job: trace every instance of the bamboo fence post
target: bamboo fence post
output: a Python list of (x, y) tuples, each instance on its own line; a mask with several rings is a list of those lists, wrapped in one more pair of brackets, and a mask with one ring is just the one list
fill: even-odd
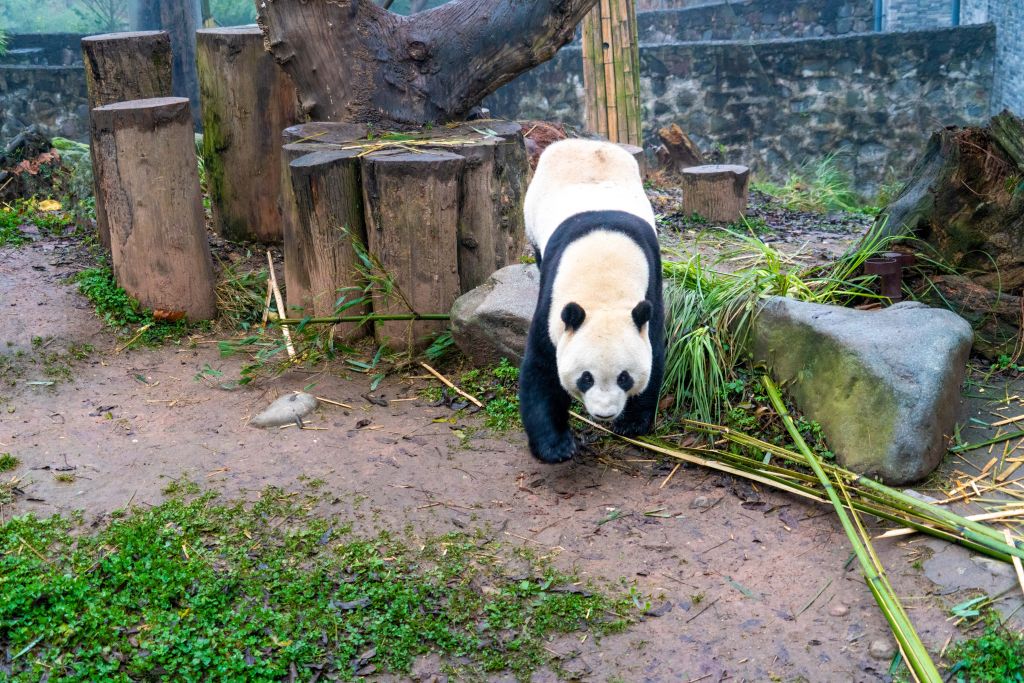
[(642, 127), (639, 94), (639, 57), (635, 0), (601, 0), (583, 21), (583, 52), (587, 123), (588, 128), (612, 141), (642, 146)]

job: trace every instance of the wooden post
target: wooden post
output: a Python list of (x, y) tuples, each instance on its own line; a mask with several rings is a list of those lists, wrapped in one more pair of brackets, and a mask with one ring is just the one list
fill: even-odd
[[(390, 297), (376, 296), (373, 303), (374, 313), (427, 313), (448, 312), (460, 292), (457, 252), (460, 196), (460, 177), (466, 162), (464, 158), (455, 154), (437, 151), (425, 153), (394, 153), (380, 152), (363, 157), (363, 190), (368, 248), (393, 280), (394, 290)], [(378, 341), (389, 345), (392, 349), (413, 351), (424, 348), (429, 341), (429, 333), (444, 330), (444, 322), (382, 322), (375, 327)]]
[(279, 210), (281, 216), (287, 305), (290, 314), (301, 318), (313, 310), (313, 305), (309, 275), (305, 268), (308, 258), (303, 252), (305, 242), (296, 238), (299, 227), (299, 216), (291, 180), (290, 163), (303, 156), (314, 152), (340, 148), (325, 141), (347, 142), (367, 136), (366, 125), (313, 122), (291, 126), (282, 131), (281, 137), (284, 144), (281, 155)]
[(467, 159), (462, 176), (458, 245), (458, 260), (461, 292), (466, 292), (486, 282), (495, 271), (518, 261), (524, 247), (523, 197), (526, 189), (529, 164), (520, 126), (511, 122), (490, 122), (482, 126), (497, 134), (477, 143), (448, 148), (451, 152)]
[(132, 0), (129, 9), (129, 22), (133, 30), (165, 30), (169, 33), (173, 56), (173, 95), (189, 98), (194, 121), (197, 125), (200, 109), (196, 70), (196, 30), (201, 27), (202, 18), (199, 0)]
[(740, 221), (743, 217), (747, 207), (749, 176), (749, 170), (746, 166), (728, 165), (706, 165), (683, 169), (681, 176), (682, 201), (684, 212), (688, 214), (695, 213), (711, 221), (728, 224)]
[(170, 318), (181, 313), (192, 320), (212, 319), (216, 315), (212, 263), (206, 231), (194, 150), (194, 137), (189, 101), (184, 98), (154, 98), (106, 105), (92, 110), (92, 132), (96, 145), (98, 166), (101, 170), (99, 187), (109, 220), (114, 274), (119, 285), (146, 307), (165, 312)]
[(642, 146), (642, 129), (639, 80), (639, 57), (635, 0), (600, 0), (583, 20), (583, 57), (586, 104), (587, 128), (615, 142)]
[[(341, 300), (350, 301), (361, 297), (364, 284), (358, 269), (359, 260), (352, 240), (366, 245), (360, 163), (357, 151), (318, 151), (301, 157), (290, 163), (292, 182), (299, 220), (295, 234), (289, 236), (302, 263), (292, 264), (306, 274), (309, 283), (311, 307), (303, 314), (324, 317), (337, 314), (337, 303)], [(359, 336), (366, 330), (351, 324), (338, 325), (348, 338)], [(371, 308), (364, 304), (345, 309), (342, 315), (363, 315)]]
[(203, 148), (208, 192), (211, 199), (214, 229), (227, 239), (241, 241), (280, 242), (283, 232), (278, 193), (281, 187), (281, 146), (277, 137), (281, 130), (298, 122), (298, 97), (291, 79), (264, 50), (262, 33), (255, 26), (198, 30), (196, 35), (199, 84), (202, 102)]
[[(169, 35), (162, 31), (147, 31), (104, 34), (84, 37), (81, 42), (88, 94), (90, 112), (97, 107), (123, 101), (170, 96), (172, 85), (171, 52)], [(97, 171), (96, 145), (93, 139), (90, 152), (94, 174), (94, 195), (96, 199), (97, 232), (101, 243), (110, 248), (109, 228), (99, 188), (100, 179)]]

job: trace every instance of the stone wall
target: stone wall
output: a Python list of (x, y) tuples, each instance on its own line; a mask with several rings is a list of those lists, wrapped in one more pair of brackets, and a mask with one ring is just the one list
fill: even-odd
[(886, 31), (909, 31), (929, 28), (948, 27), (953, 25), (951, 0), (885, 0), (883, 24)]
[(998, 109), (1007, 108), (1024, 117), (1024, 2), (1020, 0), (962, 0), (961, 9), (961, 24), (992, 22), (997, 28), (997, 70), (996, 87), (993, 97), (993, 106)]
[(638, 31), (641, 43), (684, 42), (693, 41), (771, 39), (785, 37), (811, 37), (866, 32), (873, 29), (873, 4), (871, 0), (741, 0), (723, 4), (709, 5), (691, 8), (644, 12), (638, 14)]
[(60, 136), (83, 141), (88, 139), (89, 128), (87, 92), (80, 50), (81, 36), (72, 34), (52, 34), (48, 35), (19, 35), (11, 37), (8, 53), (0, 59), (0, 143), (5, 142), (30, 124), (38, 124), (46, 135)]
[[(947, 125), (980, 123), (989, 115), (995, 56), (995, 32), (991, 25), (906, 33), (866, 34), (837, 38), (742, 42), (732, 41), (641, 46), (641, 74), (646, 136), (652, 145), (656, 128), (678, 121), (704, 150), (721, 149), (729, 161), (747, 163), (762, 174), (779, 179), (805, 161), (815, 161), (833, 152), (852, 175), (860, 192), (873, 196), (889, 171), (906, 172), (935, 128)], [(496, 116), (553, 119), (580, 126), (583, 120), (583, 94), (580, 51), (572, 47), (561, 50), (554, 60), (525, 74), (490, 97), (487, 104)]]

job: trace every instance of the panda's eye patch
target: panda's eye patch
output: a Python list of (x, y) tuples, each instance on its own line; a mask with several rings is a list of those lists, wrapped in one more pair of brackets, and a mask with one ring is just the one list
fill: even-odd
[(584, 393), (594, 386), (594, 379), (592, 375), (589, 371), (586, 371), (581, 374), (576, 383), (579, 390)]
[(624, 391), (628, 391), (634, 386), (634, 381), (630, 374), (626, 371), (622, 371), (617, 378), (617, 383), (620, 388)]

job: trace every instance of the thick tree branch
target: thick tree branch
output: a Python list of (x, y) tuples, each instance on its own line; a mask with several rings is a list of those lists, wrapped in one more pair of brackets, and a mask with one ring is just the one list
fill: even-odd
[(560, 47), (571, 41), (576, 26), (597, 0), (455, 0), (408, 18), (395, 15), (367, 0), (257, 0), (258, 19), (268, 48), (297, 84), (304, 107), (315, 120), (409, 125), (460, 120), (487, 95), (525, 71), (551, 58)]

